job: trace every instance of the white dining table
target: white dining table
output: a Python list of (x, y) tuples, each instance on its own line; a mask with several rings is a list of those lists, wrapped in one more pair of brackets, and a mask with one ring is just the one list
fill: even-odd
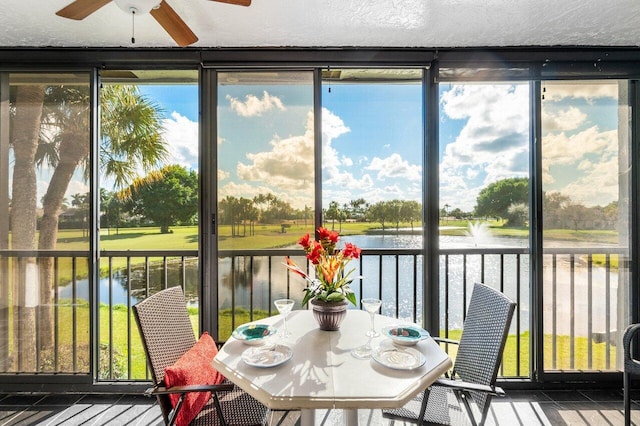
[[(252, 347), (232, 337), (224, 344), (214, 360), (214, 366), (227, 378), (270, 409), (279, 410), (301, 410), (301, 425), (314, 425), (316, 409), (344, 409), (345, 425), (358, 425), (357, 409), (399, 408), (425, 389), (452, 366), (451, 358), (430, 337), (410, 347), (421, 352), (426, 360), (422, 366), (411, 370), (395, 369), (381, 364), (373, 359), (360, 359), (353, 356), (351, 351), (367, 342), (366, 332), (371, 328), (370, 314), (351, 308), (338, 331), (321, 331), (310, 310), (299, 310), (291, 312), (287, 318), (287, 329), (291, 334), (290, 338), (271, 337), (272, 343), (283, 344), (292, 348), (294, 354), (288, 361), (275, 367), (263, 368), (248, 365), (242, 359), (242, 353)], [(400, 324), (398, 319), (376, 314), (374, 321), (376, 330), (380, 331), (384, 326)], [(282, 315), (277, 315), (253, 322), (282, 327)], [(372, 348), (391, 343), (389, 338), (382, 335), (371, 340)]]

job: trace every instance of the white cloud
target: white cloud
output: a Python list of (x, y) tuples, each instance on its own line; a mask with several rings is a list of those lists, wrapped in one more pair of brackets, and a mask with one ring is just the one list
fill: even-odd
[(458, 207), (468, 212), (475, 206), (478, 191), (484, 186), (501, 178), (528, 175), (529, 130), (529, 89), (527, 84), (512, 85), (506, 84), (466, 84), (454, 85), (442, 95), (441, 102), (444, 115), (441, 119), (467, 120), (454, 141), (445, 145), (440, 167), (440, 189), (441, 199), (454, 208)]
[[(65, 192), (64, 197), (69, 204), (73, 195), (78, 194), (84, 194), (89, 192), (89, 185), (84, 180), (82, 166), (77, 166)], [(37, 190), (36, 201), (38, 207), (42, 208), (42, 199), (48, 190), (54, 171), (54, 169), (46, 165), (44, 165), (37, 169), (37, 175), (36, 186)], [(13, 181), (13, 173), (11, 173), (9, 181), (9, 187), (11, 192)], [(10, 192), (10, 197), (14, 196)]]
[(170, 155), (169, 164), (179, 164), (189, 169), (197, 170), (199, 150), (198, 141), (199, 127), (197, 121), (193, 121), (184, 116), (179, 113), (174, 111), (169, 118), (163, 120), (163, 128), (164, 126), (163, 136), (167, 143), (167, 147)]
[(273, 150), (257, 153), (248, 153), (247, 158), (250, 164), (238, 163), (237, 168), (237, 174), (241, 179), (249, 181), (262, 181), (278, 187), (287, 187), (293, 189), (309, 189), (313, 188), (314, 167), (313, 162), (313, 140), (304, 136), (294, 136), (286, 139), (275, 138), (270, 142)]
[[(65, 193), (65, 197), (70, 201), (73, 195), (78, 194), (84, 194), (89, 193), (90, 189), (87, 183), (76, 179), (72, 179), (69, 184)], [(47, 185), (48, 188), (48, 182)]]
[[(351, 198), (354, 198), (354, 194), (357, 194), (361, 191), (369, 189), (374, 187), (374, 182), (370, 175), (366, 174), (363, 175), (359, 178), (355, 178), (353, 174), (347, 171), (335, 171), (332, 175), (330, 179), (324, 179), (324, 188), (337, 187), (351, 190)], [(359, 199), (359, 196), (355, 197)]]
[[(577, 134), (569, 135), (562, 133), (543, 137), (543, 182), (547, 185), (568, 181), (560, 187), (553, 189), (569, 196), (573, 201), (581, 203), (587, 206), (605, 205), (619, 198), (618, 161), (618, 137), (617, 130), (600, 132), (596, 125)], [(573, 167), (580, 172), (567, 177), (568, 172)], [(557, 176), (552, 175), (553, 171)]]
[(565, 133), (546, 135), (542, 138), (542, 148), (543, 162), (551, 166), (573, 164), (577, 162), (582, 161), (587, 154), (601, 154), (617, 152), (617, 130), (600, 132), (597, 126), (593, 126), (583, 131), (575, 134), (569, 135)]
[(217, 173), (217, 177), (218, 181), (221, 181), (228, 178), (230, 175), (230, 173), (221, 169), (218, 169)]
[(271, 188), (264, 186), (259, 186), (257, 187), (247, 183), (230, 182), (223, 185), (219, 186), (218, 195), (219, 199), (223, 199), (228, 196), (240, 198), (240, 197), (251, 198), (256, 194), (261, 193), (272, 193)]
[(420, 200), (422, 195), (421, 182), (407, 182), (406, 185), (395, 184), (385, 185), (376, 185), (370, 176), (366, 175), (358, 180), (354, 180), (350, 174), (346, 173), (342, 175), (346, 186), (338, 186), (336, 185), (323, 187), (323, 197), (327, 200), (337, 201), (339, 205), (347, 203), (355, 198), (364, 198), (368, 203), (373, 204), (380, 201), (395, 199), (405, 199)]
[[(246, 154), (247, 161), (238, 163), (236, 168), (237, 176), (247, 182), (263, 182), (269, 185), (269, 189), (261, 192), (270, 192), (284, 200), (289, 200), (294, 208), (303, 208), (313, 204), (314, 174), (314, 115), (310, 110), (307, 115), (304, 134), (282, 138), (274, 136), (270, 142), (270, 150)], [(341, 167), (353, 165), (353, 160), (337, 152), (331, 145), (334, 139), (350, 130), (339, 117), (324, 108), (322, 112), (323, 128), (323, 175), (325, 184), (338, 186), (345, 191), (360, 191), (373, 185), (371, 177), (366, 175), (357, 180)], [(229, 187), (240, 191), (244, 188), (252, 188), (246, 193), (253, 194), (258, 193), (253, 185), (246, 187)], [(325, 198), (329, 197), (330, 192), (324, 192)], [(338, 196), (330, 199), (338, 201)], [(347, 201), (353, 198), (352, 194)]]
[(619, 199), (618, 162), (617, 156), (612, 156), (610, 159), (596, 163), (589, 163), (585, 162), (581, 163), (583, 174), (575, 180), (562, 189), (562, 193), (569, 195), (572, 200), (576, 202), (581, 203), (588, 207), (600, 205), (603, 206), (611, 202)]
[(344, 134), (350, 132), (350, 128), (346, 126), (342, 119), (324, 107), (322, 110), (322, 158), (323, 178), (326, 184), (334, 184), (340, 181), (345, 181), (339, 176), (343, 173), (340, 166), (353, 164), (353, 160), (344, 156), (340, 157), (339, 153), (333, 148), (332, 144), (335, 139)]
[(581, 98), (592, 101), (598, 98), (603, 98), (607, 97), (617, 99), (618, 95), (618, 83), (614, 81), (582, 81), (578, 82), (545, 82), (543, 88), (544, 101), (557, 101), (569, 98), (576, 99)]
[(542, 128), (544, 133), (562, 131), (568, 131), (577, 129), (584, 122), (588, 116), (577, 108), (572, 106), (565, 110), (559, 111), (555, 113), (552, 112), (547, 109), (542, 109)]
[(302, 136), (293, 136), (282, 139), (276, 136), (269, 142), (272, 150), (247, 154), (248, 164), (242, 163), (237, 163), (237, 173), (240, 178), (247, 181), (266, 182), (276, 187), (291, 190), (311, 190), (314, 186), (314, 146), (313, 115), (309, 111), (305, 132)]
[(388, 178), (401, 178), (416, 181), (422, 181), (422, 167), (418, 165), (412, 165), (398, 154), (395, 153), (384, 159), (374, 157), (370, 164), (365, 169), (377, 172), (377, 178), (380, 180), (384, 180)]
[(551, 174), (550, 169), (550, 165), (546, 163), (542, 165), (542, 171), (543, 185), (550, 185), (554, 183), (555, 183), (555, 179)]
[(440, 206), (447, 204), (453, 208), (459, 208), (464, 211), (471, 211), (475, 207), (477, 196), (484, 185), (474, 185), (472, 179), (468, 179), (463, 176), (452, 174), (440, 173)]
[[(362, 163), (362, 158), (358, 158), (358, 171), (365, 172), (356, 176), (349, 169), (355, 165), (355, 160), (337, 151), (333, 146), (335, 139), (351, 131), (342, 119), (327, 109), (322, 109), (323, 130), (322, 148), (323, 186), (323, 198), (342, 204), (361, 196), (372, 201), (393, 198), (407, 198), (410, 193), (412, 198), (419, 199), (421, 192), (421, 167), (411, 165), (397, 154), (393, 154), (386, 158), (374, 158), (370, 163)], [(263, 182), (269, 185), (274, 193), (282, 192), (284, 197), (289, 197), (294, 207), (299, 208), (312, 204), (312, 193), (314, 186), (314, 145), (313, 114), (308, 112), (304, 135), (285, 138), (274, 137), (270, 142), (270, 150), (247, 154), (247, 161), (238, 163), (236, 171), (239, 178), (247, 182)], [(402, 179), (406, 182), (419, 181), (415, 188), (408, 183), (403, 186), (391, 181), (387, 186), (376, 185), (375, 180), (388, 180), (393, 179)], [(256, 194), (255, 188), (249, 193)], [(366, 171), (375, 172), (374, 176)], [(309, 196), (301, 196), (302, 192)]]
[(245, 96), (245, 100), (244, 102), (227, 94), (226, 98), (230, 103), (231, 108), (239, 115), (245, 117), (260, 116), (265, 112), (269, 111), (276, 108), (282, 111), (286, 110), (286, 109), (279, 97), (270, 95), (267, 91), (263, 91), (263, 95), (261, 99), (254, 95), (250, 94)]

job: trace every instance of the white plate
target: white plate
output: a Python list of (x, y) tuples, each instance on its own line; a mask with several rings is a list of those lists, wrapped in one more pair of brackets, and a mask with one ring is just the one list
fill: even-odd
[(414, 345), (420, 341), (429, 337), (429, 333), (425, 330), (414, 325), (395, 325), (382, 328), (382, 334), (387, 337), (391, 338), (393, 342), (400, 345), (409, 346)]
[(265, 339), (276, 334), (277, 330), (275, 327), (263, 324), (246, 324), (238, 327), (232, 333), (232, 337), (249, 345), (262, 345), (265, 341)]
[(386, 367), (398, 370), (412, 370), (421, 367), (426, 361), (425, 356), (418, 350), (411, 348), (399, 348), (392, 346), (381, 345), (381, 346), (375, 349), (372, 355), (373, 360)]
[(289, 346), (277, 344), (279, 345), (260, 347), (250, 348), (244, 351), (242, 355), (242, 360), (247, 364), (251, 366), (264, 368), (277, 366), (291, 359), (293, 351)]

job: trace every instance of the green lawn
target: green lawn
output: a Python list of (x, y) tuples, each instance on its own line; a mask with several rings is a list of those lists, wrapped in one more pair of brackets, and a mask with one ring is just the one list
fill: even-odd
[[(103, 304), (100, 309), (100, 379), (127, 379), (142, 380), (147, 379), (146, 362), (133, 315), (129, 315), (129, 324), (125, 306), (115, 306), (111, 312), (113, 347), (109, 349), (109, 308)], [(606, 359), (606, 351), (607, 347), (605, 343), (592, 343), (592, 367), (588, 366), (588, 339), (583, 337), (575, 338), (575, 358), (573, 367), (570, 363), (571, 341), (569, 336), (557, 336), (557, 350), (555, 367), (550, 352), (552, 345), (552, 336), (545, 334), (545, 368), (557, 370), (594, 370), (607, 371), (615, 368), (616, 346), (609, 346), (609, 356), (611, 364), (607, 368)], [(503, 366), (499, 374), (505, 377), (527, 377), (529, 373), (530, 334), (526, 331), (519, 336), (509, 335), (504, 353)], [(69, 304), (59, 309), (59, 371), (73, 371), (72, 362), (72, 328), (64, 325), (72, 324), (73, 310)], [(76, 307), (77, 341), (77, 371), (89, 371), (88, 344), (88, 305), (84, 304)], [(220, 341), (226, 341), (232, 332), (231, 310), (225, 310), (220, 313)], [(235, 315), (235, 327), (251, 320), (247, 310), (237, 309)], [(195, 330), (197, 330), (198, 316), (197, 309), (189, 309), (190, 315)], [(128, 339), (127, 326), (130, 330), (131, 342), (131, 372), (129, 373)], [(450, 330), (448, 337), (455, 340), (459, 339), (461, 330)], [(267, 312), (255, 311), (253, 320), (268, 316)], [(456, 345), (449, 345), (447, 349), (451, 356), (455, 357)], [(113, 367), (110, 373), (108, 365), (112, 350)], [(520, 342), (519, 352), (520, 356), (518, 370), (518, 338)]]
[[(155, 250), (198, 250), (198, 226), (176, 226), (171, 228), (172, 233), (162, 234), (158, 227), (120, 228), (117, 235), (115, 229), (102, 229), (100, 237), (100, 250), (130, 250), (134, 251)], [(247, 226), (246, 235), (231, 236), (231, 226), (218, 226), (219, 249), (257, 249), (274, 248), (295, 245), (298, 239), (306, 233), (313, 233), (312, 224), (293, 224), (283, 233), (280, 224), (260, 224), (255, 226), (255, 235), (250, 235)], [(577, 231), (566, 229), (547, 229), (544, 234), (544, 238), (560, 241), (618, 243), (618, 235), (617, 231), (603, 231), (599, 230)], [(57, 248), (61, 250), (88, 250), (88, 239), (81, 230), (61, 230), (59, 234)], [(334, 223), (325, 223), (326, 228), (338, 230), (344, 235), (361, 235), (373, 232), (380, 232), (381, 228), (379, 223), (360, 222)], [(529, 234), (528, 228), (517, 228), (505, 227), (503, 221), (486, 221), (493, 236), (527, 238)], [(469, 221), (464, 220), (441, 221), (440, 235), (467, 236)], [(395, 227), (387, 225), (386, 231), (390, 234), (395, 233)], [(410, 223), (401, 223), (400, 227), (404, 229), (410, 228)], [(419, 232), (419, 228), (415, 228), (415, 232)]]
[[(133, 314), (130, 313), (128, 323), (126, 305), (116, 305), (111, 311), (111, 319), (108, 306), (104, 305), (100, 309), (100, 330), (101, 360), (100, 372), (103, 379), (113, 378), (118, 379), (146, 379), (146, 360)], [(222, 310), (219, 317), (220, 341), (227, 341), (233, 329), (230, 310)], [(237, 309), (235, 315), (235, 322), (236, 326), (246, 323), (250, 321), (250, 315), (248, 311), (241, 309)], [(108, 368), (110, 334), (112, 337), (114, 366), (111, 376)], [(189, 312), (194, 330), (198, 331), (198, 310), (190, 307)], [(128, 327), (131, 335), (131, 375), (128, 374), (129, 359), (128, 354)], [(254, 320), (266, 317), (268, 312), (260, 311), (254, 311)], [(112, 333), (109, 332), (110, 320), (112, 325)]]

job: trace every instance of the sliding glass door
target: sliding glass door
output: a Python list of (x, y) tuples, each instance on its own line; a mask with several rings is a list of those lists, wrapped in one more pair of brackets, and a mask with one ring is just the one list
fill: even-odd
[(91, 173), (89, 157), (91, 143), (91, 74), (87, 72), (71, 73), (40, 72), (36, 73), (0, 73), (0, 239), (0, 373), (39, 374), (74, 374), (76, 380), (90, 381), (90, 306), (86, 298), (80, 298), (75, 290), (78, 281), (89, 277), (91, 269), (89, 205), (87, 198), (91, 183), (86, 179)]
[(226, 340), (237, 325), (269, 315), (273, 309), (273, 300), (284, 297), (295, 298), (299, 309), (302, 298), (302, 287), (290, 280), (282, 263), (301, 235), (314, 232), (315, 188), (314, 88), (312, 71), (269, 71), (265, 72), (221, 72), (217, 74), (217, 199), (217, 245), (218, 249), (217, 306), (219, 339)]
[(440, 332), (445, 337), (459, 339), (474, 283), (482, 282), (504, 293), (517, 303), (500, 373), (504, 377), (529, 377), (531, 322), (529, 242), (530, 216), (529, 196), (530, 190), (530, 105), (529, 83), (499, 83), (453, 83), (440, 85), (439, 156), (440, 266)]
[(356, 274), (362, 276), (351, 285), (359, 301), (363, 296), (383, 299), (381, 313), (411, 321), (422, 322), (423, 307), (422, 298), (425, 282), (423, 278), (423, 217), (424, 195), (423, 185), (424, 167), (422, 69), (344, 69), (323, 70), (321, 91), (322, 105), (322, 221), (325, 227), (340, 232), (344, 241), (352, 243), (363, 249), (363, 254)]
[(629, 320), (630, 298), (630, 201), (631, 195), (630, 115), (627, 81), (580, 81), (542, 82), (542, 159), (543, 263), (542, 267), (543, 295), (542, 306), (544, 371), (615, 371), (622, 368), (621, 335)]

